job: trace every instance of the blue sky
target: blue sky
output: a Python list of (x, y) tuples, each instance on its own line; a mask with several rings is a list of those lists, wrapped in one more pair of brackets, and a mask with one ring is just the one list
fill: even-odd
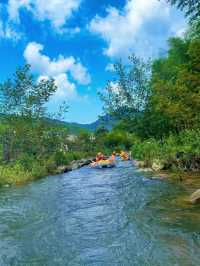
[(128, 55), (133, 52), (137, 55), (144, 58), (155, 57), (167, 50), (167, 39), (172, 36), (181, 36), (186, 28), (186, 22), (182, 14), (177, 10), (169, 6), (165, 1), (150, 0), (49, 0), (0, 0), (0, 82), (10, 77), (17, 67), (27, 63), (31, 64), (31, 70), (38, 79), (53, 77), (58, 87), (57, 93), (53, 96), (49, 105), (49, 110), (55, 112), (59, 105), (63, 100), (67, 101), (70, 108), (64, 120), (85, 123), (95, 121), (102, 112), (102, 104), (98, 97), (97, 92), (103, 89), (107, 81), (112, 78), (112, 63), (121, 58), (126, 61)]

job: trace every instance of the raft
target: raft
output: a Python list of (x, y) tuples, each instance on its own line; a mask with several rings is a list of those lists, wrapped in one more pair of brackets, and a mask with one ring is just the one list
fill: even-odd
[(113, 162), (112, 164), (109, 160), (104, 160), (100, 161), (96, 163), (93, 165), (91, 166), (94, 168), (100, 169), (105, 168), (112, 168), (116, 166), (117, 165)]

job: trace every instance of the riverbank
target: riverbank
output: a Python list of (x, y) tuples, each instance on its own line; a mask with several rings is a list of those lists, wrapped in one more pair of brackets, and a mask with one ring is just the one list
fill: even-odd
[(140, 169), (145, 171), (146, 172), (151, 172), (156, 174), (157, 178), (164, 179), (168, 179), (173, 180), (177, 182), (183, 182), (186, 184), (193, 184), (200, 187), (200, 171), (186, 171), (178, 169), (164, 169), (164, 165), (157, 160), (151, 165), (150, 165), (143, 161), (133, 160), (133, 164)]
[(195, 204), (200, 203), (200, 171), (194, 171), (172, 170), (166, 170), (160, 169), (157, 165), (156, 169), (150, 168), (146, 166), (145, 162), (141, 161), (138, 161), (134, 160), (134, 165), (142, 172), (146, 172), (150, 173), (149, 178), (155, 180), (155, 179), (160, 180), (167, 180), (167, 181), (175, 186), (180, 185), (185, 191), (186, 195), (182, 196), (176, 195), (178, 196), (174, 200), (179, 207), (188, 207), (188, 204)]
[(73, 170), (78, 169), (82, 167), (90, 164), (92, 160), (91, 156), (90, 158), (75, 160), (72, 161), (67, 164), (61, 164), (57, 165), (54, 163), (49, 164), (47, 161), (46, 164), (45, 164), (38, 161), (33, 163), (30, 170), (26, 170), (21, 164), (13, 164), (1, 165), (0, 168), (0, 187), (3, 186), (7, 187), (12, 186), (19, 186), (38, 179), (43, 178), (49, 175), (55, 175), (64, 173), (69, 172)]

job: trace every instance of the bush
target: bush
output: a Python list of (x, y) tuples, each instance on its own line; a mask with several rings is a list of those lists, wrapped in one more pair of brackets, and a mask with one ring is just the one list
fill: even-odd
[(179, 141), (181, 148), (182, 152), (187, 153), (189, 153), (195, 156), (200, 156), (200, 131), (199, 129), (197, 130), (187, 130), (180, 133), (179, 137)]
[(132, 146), (132, 155), (137, 159), (145, 161), (145, 162), (147, 165), (151, 165), (151, 164), (154, 159), (158, 159), (161, 158), (162, 151), (162, 147), (160, 143), (154, 139), (150, 139), (143, 142), (139, 142)]
[(32, 166), (31, 175), (33, 179), (37, 179), (45, 176), (49, 173), (47, 169), (47, 167), (42, 164), (41, 164), (38, 162), (34, 162), (34, 164)]
[(4, 165), (0, 166), (0, 184), (1, 186), (7, 184), (11, 185), (14, 184), (21, 184), (27, 182), (28, 180), (32, 180), (32, 177), (30, 172), (24, 170), (24, 168), (18, 163), (14, 164), (16, 165)]
[(132, 154), (136, 159), (145, 161), (146, 165), (151, 166), (152, 162), (157, 159), (163, 161), (167, 167), (183, 169), (196, 169), (200, 167), (200, 161), (199, 163), (200, 153), (200, 141), (199, 143), (200, 135), (200, 130), (187, 130), (182, 132), (178, 135), (171, 135), (165, 139), (161, 142), (154, 139), (150, 139), (142, 142), (137, 142), (133, 145), (132, 150)]
[(66, 153), (62, 151), (57, 151), (54, 155), (53, 157), (55, 162), (57, 166), (64, 165), (65, 165), (69, 164), (72, 158), (70, 154), (70, 156), (68, 155), (66, 155)]
[(32, 170), (32, 167), (36, 160), (36, 158), (27, 154), (23, 154), (23, 156), (22, 154), (18, 160), (17, 159), (18, 164), (22, 166), (25, 170), (30, 171)]

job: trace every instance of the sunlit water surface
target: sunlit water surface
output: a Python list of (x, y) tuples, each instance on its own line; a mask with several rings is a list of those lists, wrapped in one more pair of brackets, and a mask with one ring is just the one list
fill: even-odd
[(71, 266), (80, 265), (122, 266), (131, 265), (168, 266), (176, 265), (185, 266), (200, 265), (200, 207), (180, 203), (179, 199), (186, 193), (181, 185), (168, 182), (148, 179), (149, 173), (139, 171), (129, 163), (124, 163), (113, 169), (94, 170), (88, 167), (58, 176), (51, 177), (17, 188), (5, 188), (0, 190), (0, 266), (8, 266), (63, 266), (67, 265)]

